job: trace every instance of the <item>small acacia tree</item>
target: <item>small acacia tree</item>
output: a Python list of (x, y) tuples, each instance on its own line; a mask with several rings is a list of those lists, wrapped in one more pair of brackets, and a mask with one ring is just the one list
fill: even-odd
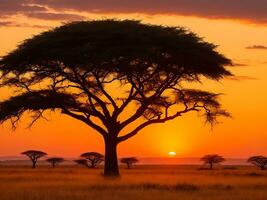
[(86, 159), (78, 159), (73, 161), (79, 165), (82, 165), (88, 167), (89, 167), (88, 163)]
[(0, 123), (10, 119), (14, 127), (24, 112), (33, 112), (33, 122), (42, 117), (46, 110), (53, 110), (58, 111), (82, 122), (94, 129), (103, 136), (105, 143), (105, 162), (104, 175), (109, 176), (118, 176), (119, 172), (117, 156), (117, 148), (118, 144), (134, 136), (144, 128), (153, 124), (163, 123), (174, 119), (190, 112), (196, 112), (205, 117), (207, 122), (214, 124), (218, 116), (229, 116), (228, 112), (222, 109), (218, 100), (219, 94), (193, 89), (184, 85), (194, 82), (200, 82), (202, 77), (214, 80), (218, 80), (232, 74), (224, 67), (232, 62), (216, 51), (216, 46), (203, 40), (193, 33), (178, 27), (168, 27), (143, 24), (137, 21), (129, 21), (104, 20), (102, 21), (93, 21), (73, 22), (40, 34), (23, 42), (14, 51), (3, 57), (0, 61), (1, 82), (0, 86), (7, 86), (17, 91), (13, 96), (0, 103)]
[(51, 157), (53, 158), (48, 158), (46, 161), (50, 163), (54, 169), (59, 163), (61, 163), (65, 161), (64, 158), (58, 157)]
[(253, 156), (249, 158), (248, 161), (250, 163), (258, 167), (262, 170), (265, 170), (267, 167), (267, 157), (263, 156)]
[(25, 155), (30, 158), (30, 159), (32, 162), (32, 167), (33, 169), (36, 168), (36, 164), (39, 158), (43, 157), (47, 155), (45, 152), (34, 150), (30, 150), (20, 153), (24, 155)]
[(80, 156), (83, 158), (87, 161), (87, 163), (88, 167), (93, 168), (94, 168), (102, 162), (104, 161), (104, 155), (101, 154), (96, 152), (86, 152), (88, 153), (84, 153)]
[(126, 164), (127, 168), (130, 169), (132, 165), (138, 162), (138, 159), (134, 157), (126, 157), (124, 158), (123, 158), (119, 161), (122, 163)]
[(222, 156), (216, 154), (213, 154), (209, 155), (205, 155), (205, 156), (201, 158), (201, 162), (202, 161), (205, 163), (203, 164), (207, 164), (211, 167), (208, 168), (211, 170), (213, 169), (213, 165), (216, 164), (226, 161), (225, 160)]

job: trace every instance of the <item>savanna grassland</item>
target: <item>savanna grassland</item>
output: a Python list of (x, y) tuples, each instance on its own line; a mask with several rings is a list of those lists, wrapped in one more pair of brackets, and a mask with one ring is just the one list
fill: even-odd
[(0, 166), (0, 200), (90, 200), (103, 199), (120, 200), (124, 199), (131, 200), (152, 200), (160, 200), (164, 199), (173, 200), (181, 199), (186, 200), (202, 200), (206, 199), (219, 200), (267, 200), (267, 172), (259, 170), (255, 168), (242, 166), (225, 168), (221, 166), (220, 169), (210, 170), (198, 170), (198, 166), (142, 166), (140, 165), (128, 170), (121, 166), (121, 178), (117, 179), (105, 179), (101, 174), (103, 169), (89, 169), (78, 166), (63, 166), (53, 169), (48, 166), (42, 166), (33, 170), (28, 166)]

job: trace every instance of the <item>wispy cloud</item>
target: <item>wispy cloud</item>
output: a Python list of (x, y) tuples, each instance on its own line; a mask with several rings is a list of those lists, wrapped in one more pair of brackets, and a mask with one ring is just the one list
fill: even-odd
[(5, 26), (10, 26), (12, 23), (8, 21), (0, 21), (0, 27)]
[(40, 5), (44, 5), (54, 9), (67, 10), (72, 10), (89, 12), (102, 13), (136, 13), (159, 14), (173, 14), (191, 16), (196, 16), (208, 18), (237, 19), (249, 21), (257, 23), (263, 23), (267, 24), (267, 0), (197, 0), (137, 0), (133, 1), (125, 0), (55, 0), (35, 0), (36, 3)]
[(233, 66), (236, 67), (244, 67), (248, 66), (248, 64), (240, 63), (233, 63)]
[(22, 23), (18, 23), (11, 21), (0, 21), (0, 27), (22, 27), (26, 28), (24, 27), (28, 28), (26, 27), (31, 28), (38, 28), (45, 29), (52, 28), (49, 26), (34, 24)]
[(24, 14), (25, 16), (38, 19), (47, 20), (53, 20), (62, 21), (60, 20), (75, 21), (83, 20), (86, 18), (83, 16), (74, 14), (60, 13), (43, 12), (37, 12), (33, 13), (28, 13)]
[[(91, 13), (135, 13), (158, 14), (169, 14), (201, 17), (215, 19), (234, 19), (248, 21), (260, 24), (267, 24), (267, 0), (192, 0), (137, 0), (133, 1), (125, 0), (0, 0), (0, 16), (15, 14), (19, 13), (33, 16), (33, 13), (39, 12), (34, 16), (44, 19), (50, 20), (57, 19), (61, 20), (64, 16), (45, 14), (42, 12), (48, 12), (47, 8), (54, 10), (56, 13), (70, 11), (81, 11)], [(67, 19), (71, 16), (65, 15)]]
[(232, 76), (226, 78), (229, 80), (236, 81), (240, 81), (255, 80), (259, 80), (259, 79), (255, 77), (245, 76), (241, 76), (235, 75), (237, 76)]
[[(82, 20), (85, 18), (81, 15), (77, 14), (71, 14), (62, 12), (58, 12), (55, 10), (52, 12), (48, 10), (46, 5), (36, 4), (37, 0), (0, 0), (0, 18), (3, 18), (8, 19), (8, 17), (19, 14), (23, 15), (30, 18), (34, 18), (44, 20), (49, 20), (54, 21), (52, 20), (63, 21), (75, 21)], [(6, 22), (2, 22), (1, 24), (2, 26), (6, 23), (7, 26), (14, 25), (14, 23)]]
[(0, 15), (1, 17), (9, 15), (12, 15), (20, 13), (31, 12), (39, 12), (48, 10), (44, 7), (44, 6), (30, 3), (33, 2), (32, 0), (0, 0)]
[(253, 45), (251, 46), (247, 46), (246, 49), (253, 50), (267, 50), (267, 46), (261, 45)]

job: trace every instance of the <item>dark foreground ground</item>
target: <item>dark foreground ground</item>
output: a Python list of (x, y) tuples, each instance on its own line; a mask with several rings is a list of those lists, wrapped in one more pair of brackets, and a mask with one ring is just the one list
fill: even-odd
[(29, 166), (0, 166), (0, 200), (105, 200), (103, 199), (115, 200), (180, 200), (267, 200), (267, 172), (262, 171), (251, 167), (238, 166), (234, 167), (224, 167), (222, 166), (218, 169), (212, 171), (204, 170), (199, 170), (197, 166), (137, 166), (133, 169), (127, 170), (122, 167), (121, 172), (121, 178), (117, 179), (105, 179), (101, 174), (103, 169), (88, 169), (77, 166), (61, 166), (55, 169), (44, 166), (34, 170), (30, 169)]

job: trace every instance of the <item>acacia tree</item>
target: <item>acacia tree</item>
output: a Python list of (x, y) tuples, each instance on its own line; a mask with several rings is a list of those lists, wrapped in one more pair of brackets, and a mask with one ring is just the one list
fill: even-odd
[(91, 168), (94, 168), (102, 162), (104, 161), (104, 156), (102, 154), (95, 152), (87, 152), (85, 153), (84, 153), (80, 156), (83, 158), (87, 161), (87, 166)]
[(260, 168), (261, 170), (265, 170), (267, 167), (267, 157), (263, 156), (253, 156), (249, 158), (248, 161), (249, 162), (254, 165)]
[(132, 165), (138, 162), (138, 159), (134, 157), (125, 157), (127, 158), (123, 158), (119, 161), (122, 163), (126, 164), (128, 169), (130, 169)]
[(79, 159), (75, 160), (72, 160), (79, 165), (83, 165), (84, 166), (89, 167), (88, 163), (86, 159)]
[(64, 162), (65, 161), (64, 158), (58, 157), (54, 157), (50, 158), (46, 159), (48, 160), (45, 160), (51, 164), (53, 168), (55, 168), (57, 164), (58, 165), (60, 163)]
[(213, 165), (216, 164), (220, 163), (226, 160), (221, 156), (216, 154), (212, 154), (210, 155), (206, 155), (200, 159), (205, 163), (203, 164), (207, 164), (211, 167), (208, 168), (211, 170), (213, 169)]
[(81, 121), (94, 129), (103, 136), (105, 143), (105, 162), (104, 175), (109, 176), (115, 176), (119, 175), (117, 155), (117, 145), (122, 142), (134, 136), (149, 125), (167, 122), (190, 112), (196, 112), (205, 117), (207, 122), (214, 124), (218, 116), (229, 116), (228, 112), (222, 109), (218, 100), (219, 94), (185, 87), (188, 83), (200, 82), (202, 77), (214, 80), (218, 80), (232, 74), (224, 67), (231, 64), (231, 61), (216, 51), (216, 46), (203, 40), (193, 33), (178, 27), (168, 27), (143, 24), (137, 21), (129, 21), (104, 20), (100, 21), (93, 21), (73, 22), (40, 34), (23, 42), (12, 52), (3, 57), (0, 62), (1, 84), (17, 91), (13, 96), (0, 103), (0, 122), (10, 119), (14, 127), (24, 112), (33, 112), (33, 123), (43, 116), (46, 110), (55, 110)]
[(20, 153), (24, 155), (25, 155), (30, 158), (30, 159), (32, 162), (32, 167), (33, 169), (36, 168), (36, 164), (39, 158), (43, 157), (47, 155), (45, 152), (34, 150), (30, 150)]

